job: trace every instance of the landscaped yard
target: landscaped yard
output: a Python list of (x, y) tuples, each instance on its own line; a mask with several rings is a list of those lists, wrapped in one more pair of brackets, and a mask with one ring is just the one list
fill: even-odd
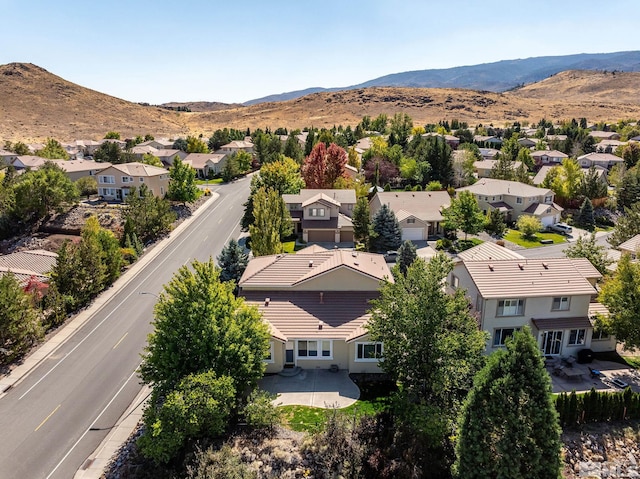
[(219, 184), (223, 183), (223, 182), (222, 178), (218, 178), (214, 179), (206, 180), (196, 179), (196, 184), (199, 185), (205, 185), (209, 184), (212, 185)]
[(539, 247), (544, 245), (539, 241), (544, 240), (551, 240), (554, 244), (558, 244), (566, 242), (566, 238), (562, 235), (555, 233), (541, 232), (537, 233), (533, 240), (524, 239), (520, 231), (511, 229), (504, 235), (504, 239), (511, 242), (527, 248)]

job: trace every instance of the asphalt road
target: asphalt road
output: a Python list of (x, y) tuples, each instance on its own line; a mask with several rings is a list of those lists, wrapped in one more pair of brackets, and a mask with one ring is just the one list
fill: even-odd
[(249, 178), (234, 183), (211, 188), (221, 195), (178, 236), (171, 238), (171, 242), (161, 253), (138, 272), (135, 278), (123, 287), (73, 335), (0, 400), (0, 478), (71, 478), (100, 443), (142, 388), (136, 373), (147, 336), (151, 331), (152, 311), (157, 295), (179, 267), (195, 259), (204, 260), (217, 255), (230, 237), (237, 237), (244, 203), (249, 193)]
[[(565, 257), (564, 250), (573, 244), (574, 241), (570, 242), (553, 245), (517, 250), (517, 253), (520, 254), (526, 258), (550, 258)], [(611, 248), (607, 240), (610, 234), (604, 234), (596, 238), (596, 244), (603, 246), (607, 249)]]

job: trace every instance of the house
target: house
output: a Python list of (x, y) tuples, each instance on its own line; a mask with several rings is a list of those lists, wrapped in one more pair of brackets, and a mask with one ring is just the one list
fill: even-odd
[(90, 156), (94, 155), (99, 148), (102, 143), (103, 142), (91, 140), (77, 140), (74, 142), (78, 150), (82, 152), (82, 156)]
[[(491, 176), (491, 171), (499, 160), (486, 160), (484, 159), (480, 161), (475, 161), (473, 165), (475, 175), (479, 178), (487, 178)], [(513, 161), (513, 170), (518, 169), (523, 163), (519, 161)]]
[(534, 185), (538, 186), (543, 183), (549, 171), (553, 168), (557, 166), (558, 165), (545, 165), (541, 167), (540, 167), (532, 181)]
[(142, 160), (145, 155), (149, 155), (157, 156), (159, 150), (149, 145), (143, 145), (139, 144), (141, 145), (136, 145), (131, 148), (130, 151), (131, 154), (138, 159)]
[(618, 147), (624, 146), (629, 143), (616, 140), (603, 140), (595, 145), (596, 152), (603, 153), (611, 153), (617, 150)]
[(620, 244), (618, 248), (622, 254), (629, 254), (633, 260), (636, 260), (640, 249), (640, 234), (639, 234)]
[(593, 166), (599, 166), (608, 169), (612, 168), (614, 165), (619, 164), (625, 162), (622, 158), (612, 154), (608, 153), (590, 153), (577, 157), (578, 161), (581, 167), (586, 168)]
[(22, 170), (29, 169), (35, 170), (42, 166), (45, 162), (50, 160), (38, 156), (28, 155), (21, 155), (11, 161), (11, 165), (18, 171)]
[(174, 158), (177, 156), (184, 161), (188, 154), (185, 151), (176, 149), (159, 149), (155, 156), (159, 158), (163, 165), (168, 168), (173, 165)]
[(168, 190), (169, 178), (169, 173), (166, 169), (140, 163), (139, 162), (112, 165), (101, 172), (97, 175), (98, 181), (98, 194), (106, 200), (119, 201), (123, 201), (133, 187), (138, 188), (144, 184), (156, 196), (164, 196)]
[(416, 241), (425, 240), (429, 237), (442, 233), (441, 223), (444, 219), (441, 213), (442, 209), (449, 207), (451, 203), (450, 195), (445, 191), (418, 191), (416, 192), (377, 192), (370, 201), (370, 212), (374, 216), (384, 203), (393, 211), (400, 225), (402, 232), (402, 240), (409, 240)]
[(615, 338), (594, 330), (594, 315), (605, 310), (604, 306), (592, 300), (597, 293), (594, 284), (602, 275), (584, 258), (574, 259), (564, 258), (542, 259), (506, 258), (463, 260), (450, 274), (447, 281), (450, 288), (465, 290), (472, 313), (476, 316), (480, 328), (488, 333), (489, 338), (486, 347), (487, 354), (504, 347), (506, 339), (526, 325), (530, 328), (545, 356), (574, 356), (582, 349), (589, 348), (595, 351), (614, 351), (616, 346)]
[(496, 158), (499, 153), (499, 150), (492, 148), (479, 148), (480, 155), (481, 155), (483, 159), (488, 160), (492, 160)]
[(184, 158), (183, 162), (194, 168), (198, 177), (204, 179), (221, 173), (226, 163), (228, 155), (219, 153), (190, 153)]
[(227, 154), (232, 154), (240, 151), (244, 151), (250, 154), (254, 153), (253, 147), (255, 147), (251, 141), (241, 140), (235, 140), (222, 146), (216, 153)]
[(588, 134), (598, 140), (620, 140), (620, 135), (616, 132), (594, 131), (592, 131)]
[(78, 159), (76, 160), (50, 160), (60, 167), (73, 182), (83, 177), (94, 177), (101, 171), (113, 165), (108, 162), (98, 162), (91, 160)]
[(0, 276), (10, 272), (14, 274), (16, 278), (23, 286), (33, 279), (45, 283), (49, 281), (49, 273), (55, 265), (57, 260), (58, 254), (44, 250), (29, 250), (25, 251), (16, 252), (4, 255), (0, 255)]
[(495, 136), (474, 135), (473, 138), (474, 143), (484, 146), (497, 147), (501, 147), (502, 143), (501, 139)]
[(568, 155), (564, 153), (557, 150), (537, 150), (531, 153), (531, 155), (537, 168), (547, 164), (561, 164), (563, 160), (568, 158)]
[(553, 202), (555, 195), (552, 190), (528, 185), (514, 181), (503, 180), (488, 178), (483, 178), (474, 184), (456, 189), (456, 192), (469, 191), (477, 198), (479, 207), (485, 214), (492, 209), (498, 209), (505, 214), (505, 220), (509, 222), (516, 221), (522, 215), (532, 215), (539, 218), (543, 226), (548, 226), (560, 221), (561, 212), (563, 208)]
[(547, 135), (545, 136), (545, 140), (550, 143), (551, 142), (560, 142), (565, 141), (569, 138), (568, 137), (567, 135), (557, 134), (558, 135), (553, 134), (551, 135)]
[(249, 305), (256, 305), (271, 330), (270, 352), (266, 359), (266, 373), (275, 373), (286, 367), (318, 368), (329, 369), (334, 365), (353, 373), (380, 373), (379, 358), (383, 352), (383, 344), (369, 341), (365, 326), (370, 317), (370, 301), (378, 297), (379, 283), (384, 280), (393, 281), (392, 275), (382, 255), (342, 250), (325, 250), (316, 246), (301, 250), (294, 254), (284, 254), (252, 258), (239, 282), (239, 293)]
[(425, 137), (439, 137), (443, 139), (449, 145), (452, 150), (456, 150), (460, 143), (460, 139), (457, 137), (452, 135), (435, 133), (436, 132), (428, 132), (430, 133), (425, 133), (420, 136)]
[(167, 139), (155, 139), (153, 140), (145, 141), (139, 144), (139, 146), (150, 146), (158, 150), (162, 150), (173, 149), (174, 141)]
[(17, 159), (18, 155), (13, 152), (1, 149), (0, 150), (0, 167), (5, 166), (11, 165), (13, 161)]
[(303, 189), (297, 194), (284, 194), (282, 197), (291, 215), (294, 226), (294, 233), (302, 235), (302, 239), (306, 242), (354, 242), (353, 225), (351, 219), (356, 200), (355, 190), (343, 189)]
[(530, 138), (519, 138), (517, 141), (520, 146), (526, 148), (532, 148), (536, 146), (538, 142)]

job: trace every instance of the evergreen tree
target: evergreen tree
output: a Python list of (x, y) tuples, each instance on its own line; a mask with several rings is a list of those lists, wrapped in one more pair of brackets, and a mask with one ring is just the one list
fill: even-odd
[(58, 141), (52, 138), (47, 138), (46, 143), (44, 148), (36, 151), (36, 155), (44, 158), (53, 159), (62, 159), (66, 160), (70, 158), (68, 154)]
[(292, 132), (288, 137), (283, 150), (283, 154), (287, 157), (294, 159), (297, 163), (301, 164), (304, 158), (304, 152), (300, 144), (296, 135)]
[(505, 155), (500, 153), (498, 153), (496, 161), (490, 172), (490, 177), (495, 179), (506, 180), (511, 180), (511, 181), (515, 179), (515, 169), (514, 162)]
[(236, 285), (238, 283), (248, 264), (248, 255), (235, 239), (232, 238), (222, 250), (219, 256), (217, 256), (217, 263), (220, 269), (220, 280), (225, 282), (228, 281), (235, 281)]
[(382, 252), (390, 250), (397, 250), (401, 244), (401, 230), (397, 219), (393, 211), (389, 208), (387, 204), (383, 204), (374, 216), (372, 223), (371, 247), (373, 251)]
[(593, 229), (595, 223), (593, 206), (589, 198), (584, 198), (575, 221), (577, 224), (582, 226), (589, 230)]
[(124, 238), (128, 234), (135, 233), (140, 240), (145, 242), (157, 239), (160, 236), (170, 231), (171, 225), (176, 218), (175, 213), (171, 211), (170, 202), (163, 198), (156, 197), (144, 183), (139, 190), (135, 187), (131, 188), (125, 200), (126, 206), (124, 216), (125, 225), (124, 228)]
[(316, 144), (317, 140), (315, 136), (315, 131), (312, 127), (308, 132), (305, 142), (304, 156), (306, 157), (311, 154), (311, 152)]
[(370, 230), (371, 228), (370, 211), (369, 204), (366, 197), (360, 197), (357, 201), (354, 207), (352, 220), (354, 231), (354, 237), (356, 241), (361, 242), (365, 245), (365, 249), (369, 249)]
[(619, 208), (629, 207), (635, 203), (640, 202), (640, 167), (636, 166), (627, 170), (622, 177), (621, 181), (617, 186), (617, 203)]
[(594, 166), (591, 166), (588, 171), (584, 175), (579, 190), (579, 194), (589, 199), (602, 198), (607, 197), (607, 182), (601, 181), (600, 176)]
[(505, 218), (503, 213), (497, 208), (491, 208), (488, 213), (484, 228), (485, 231), (490, 234), (498, 237), (502, 237), (507, 230), (507, 226), (505, 222)]
[(415, 245), (409, 240), (405, 240), (402, 244), (398, 250), (397, 261), (397, 265), (404, 276), (407, 270), (410, 266), (417, 258), (417, 249)]
[(553, 402), (550, 378), (544, 367), (544, 361), (536, 340), (528, 329), (521, 332), (516, 332), (512, 339), (507, 340), (506, 349), (495, 352), (489, 356), (486, 366), (478, 373), (473, 388), (466, 399), (460, 419), (456, 467), (458, 477), (466, 479), (491, 479), (501, 477), (512, 479), (558, 479), (561, 468), (560, 452), (561, 446), (558, 415)]

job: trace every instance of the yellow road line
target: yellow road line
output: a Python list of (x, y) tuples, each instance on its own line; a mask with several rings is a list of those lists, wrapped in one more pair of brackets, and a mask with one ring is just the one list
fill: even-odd
[(118, 346), (125, 338), (128, 334), (128, 332), (126, 332), (120, 340), (116, 343), (112, 349), (116, 349)]
[(53, 415), (61, 406), (62, 405), (58, 405), (40, 424), (34, 431), (34, 432), (39, 430)]

